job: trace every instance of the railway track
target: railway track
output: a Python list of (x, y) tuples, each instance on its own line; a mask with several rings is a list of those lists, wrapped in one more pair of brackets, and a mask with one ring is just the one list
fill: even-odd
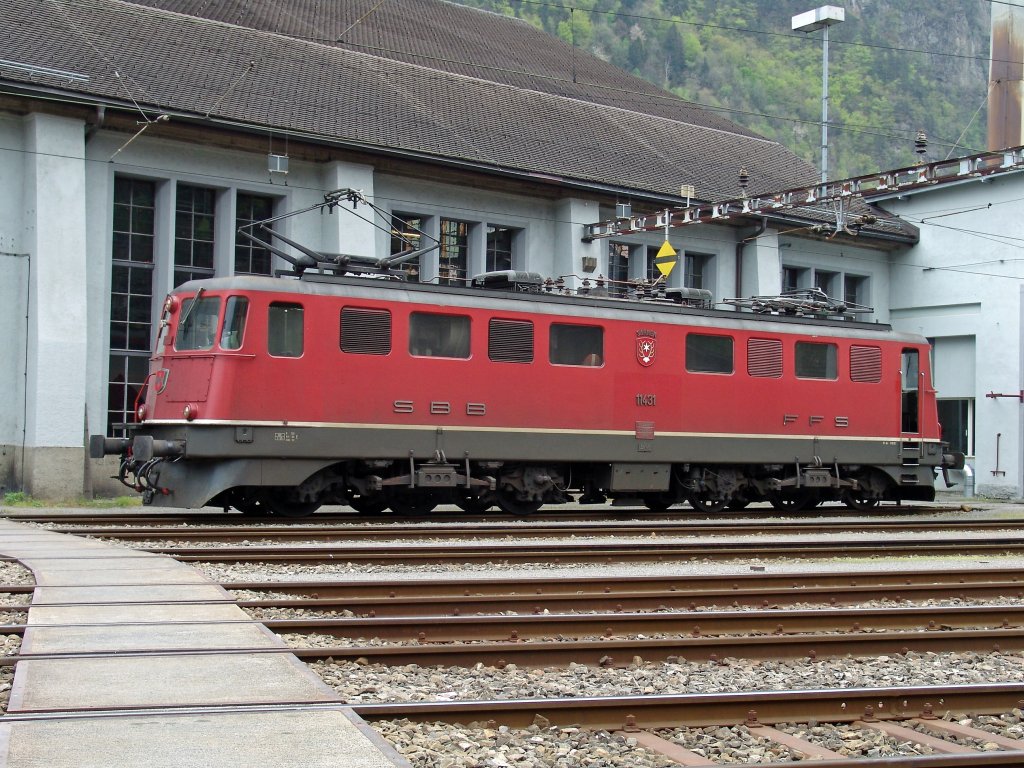
[[(725, 750), (700, 739), (700, 752), (684, 746), (698, 727), (715, 726), (730, 736), (748, 737), (750, 741), (772, 744), (785, 756), (773, 764), (808, 759), (823, 762), (833, 768), (895, 768), (950, 768), (962, 766), (1015, 766), (1024, 763), (1024, 741), (977, 728), (972, 724), (936, 718), (937, 711), (1006, 713), (1018, 705), (1019, 692), (1005, 686), (960, 686), (941, 688), (908, 687), (835, 690), (809, 690), (735, 694), (547, 699), (524, 701), (433, 702), (414, 705), (355, 705), (358, 714), (371, 722), (385, 720), (469, 723), (468, 729), (485, 734), (511, 728), (537, 730), (538, 721), (551, 731), (562, 725), (607, 731), (627, 743), (672, 760), (673, 765), (720, 765), (704, 755)], [(875, 733), (914, 753), (914, 757), (852, 758), (821, 745), (820, 741), (807, 737), (823, 722), (850, 728), (848, 735)], [(721, 723), (740, 724), (730, 729)], [(770, 762), (750, 759), (746, 762)]]
[[(967, 521), (869, 519), (867, 528), (852, 520), (823, 522), (817, 532), (834, 537), (858, 527), (861, 537), (815, 543), (804, 532), (818, 523), (654, 520), (611, 522), (516, 524), (512, 546), (502, 541), (512, 528), (447, 522), (431, 526), (331, 522), (325, 526), (227, 526), (221, 514), (216, 523), (197, 529), (160, 525), (77, 525), (81, 517), (57, 527), (69, 533), (114, 538), (146, 552), (161, 552), (195, 564), (245, 563), (268, 577), (221, 582), (265, 627), (287, 638), (289, 646), (266, 652), (294, 654), (318, 670), (335, 669), (358, 684), (363, 670), (419, 668), (439, 678), (485, 665), (499, 678), (503, 669), (585, 668), (629, 677), (640, 663), (649, 675), (681, 658), (711, 669), (788, 659), (827, 667), (840, 658), (974, 653), (1024, 667), (1024, 573), (1015, 567), (863, 568), (807, 573), (777, 573), (778, 558), (1016, 554), (1024, 544), (1017, 520), (987, 517)], [(1024, 742), (974, 728), (980, 715), (1002, 716), (1009, 724), (1024, 719), (1024, 681), (962, 685), (911, 685), (697, 693), (648, 693), (641, 695), (522, 696), (377, 702), (353, 701), (354, 710), (396, 743), (409, 743), (429, 757), (415, 765), (504, 765), (494, 757), (508, 750), (548, 749), (548, 757), (565, 750), (601, 765), (652, 766), (716, 764), (722, 755), (693, 741), (721, 730), (728, 738), (771, 745), (767, 754), (828, 761), (830, 766), (915, 766), (1024, 765)], [(416, 580), (369, 572), (349, 579), (292, 581), (305, 565), (343, 564), (347, 573), (364, 565), (447, 563), (588, 563), (756, 558), (749, 572), (718, 575), (581, 576), (558, 569), (549, 576), (472, 577), (458, 571)], [(917, 756), (850, 759), (809, 736), (824, 723), (829, 729), (850, 728), (919, 749)], [(661, 538), (747, 536), (754, 526), (774, 540), (670, 542)], [(915, 601), (983, 601), (997, 597), (1003, 605), (907, 605)], [(446, 753), (432, 751), (439, 740), (466, 756), (445, 764)], [(299, 568), (282, 579), (272, 575), (276, 568), (296, 562)], [(600, 536), (637, 537), (637, 542), (594, 542)], [(279, 619), (259, 612), (287, 609), (298, 615)], [(19, 634), (24, 627), (8, 624), (0, 634)], [(175, 540), (175, 546), (150, 546), (159, 539)], [(31, 588), (13, 585), (0, 591), (21, 592)], [(573, 536), (575, 541), (533, 541)], [(652, 758), (637, 762), (637, 749)], [(326, 611), (353, 615), (320, 617)], [(381, 552), (384, 539), (396, 542)]]
[(471, 541), (491, 541), (511, 538), (600, 537), (668, 537), (772, 534), (827, 535), (855, 531), (859, 533), (924, 533), (1019, 531), (1024, 527), (1024, 518), (991, 517), (966, 520), (917, 520), (859, 519), (855, 521), (797, 522), (791, 520), (699, 521), (600, 522), (590, 521), (504, 524), (436, 521), (427, 526), (423, 524), (388, 523), (309, 526), (297, 525), (286, 526), (272, 525), (255, 527), (212, 525), (189, 529), (173, 526), (54, 526), (51, 530), (75, 535), (108, 537), (130, 542), (146, 542), (157, 538), (214, 543), (243, 542), (249, 545), (259, 542), (267, 544), (298, 540), (312, 544), (336, 542), (340, 540), (416, 540), (451, 537)]
[(583, 540), (562, 543), (520, 544), (516, 543), (396, 544), (386, 549), (373, 544), (341, 546), (294, 547), (251, 546), (247, 547), (184, 547), (168, 546), (140, 547), (141, 551), (170, 555), (183, 562), (251, 563), (258, 562), (282, 562), (316, 564), (348, 563), (386, 565), (428, 565), (474, 563), (524, 564), (529, 563), (559, 564), (578, 563), (664, 562), (681, 560), (792, 559), (826, 559), (860, 557), (949, 556), (1003, 556), (1024, 554), (1024, 536), (1014, 535), (989, 538), (902, 538), (897, 540), (838, 538), (827, 541), (804, 539), (745, 540), (719, 541), (707, 539), (691, 543), (665, 542), (649, 539), (630, 543)]
[[(756, 504), (737, 512), (725, 511), (711, 515), (684, 505), (675, 506), (665, 511), (652, 511), (641, 505), (622, 505), (568, 506), (564, 508), (545, 508), (524, 518), (512, 516), (495, 510), (469, 515), (454, 507), (438, 509), (427, 515), (382, 516), (371, 518), (376, 523), (506, 523), (525, 520), (532, 522), (582, 522), (608, 520), (631, 521), (717, 521), (755, 517), (771, 519), (781, 517), (811, 520), (822, 517), (864, 517), (865, 513), (837, 504), (828, 504), (799, 512), (774, 510), (770, 505)], [(93, 525), (102, 526), (114, 524), (140, 527), (157, 526), (273, 526), (285, 528), (339, 524), (365, 524), (369, 519), (345, 507), (326, 507), (307, 517), (289, 519), (276, 516), (244, 515), (236, 512), (208, 511), (185, 512), (155, 511), (142, 507), (128, 513), (121, 510), (99, 513), (88, 511), (65, 512), (57, 510), (38, 511), (31, 508), (4, 508), (4, 516), (14, 520), (61, 525)], [(983, 507), (956, 504), (944, 505), (902, 505), (883, 503), (867, 514), (873, 517), (929, 515), (983, 510)]]

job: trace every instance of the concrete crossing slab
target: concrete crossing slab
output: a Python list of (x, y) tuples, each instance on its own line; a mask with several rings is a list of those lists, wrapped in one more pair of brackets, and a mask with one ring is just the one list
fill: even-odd
[(26, 632), (26, 640), (31, 640), (29, 653), (23, 645), (22, 656), (79, 653), (118, 653), (173, 650), (185, 647), (203, 651), (266, 648), (282, 648), (280, 641), (259, 624), (251, 623), (219, 624), (187, 623), (147, 624), (35, 627)]
[(36, 586), (32, 602), (33, 607), (64, 604), (141, 603), (191, 603), (216, 601), (234, 604), (227, 592), (219, 586), (207, 581), (198, 581), (189, 584), (170, 582), (145, 584), (99, 585), (68, 585)]
[(7, 740), (7, 765), (13, 768), (108, 768), (135, 766), (150, 768), (249, 768), (264, 765), (280, 768), (392, 768), (397, 764), (386, 757), (390, 748), (379, 736), (348, 717), (343, 709), (307, 711), (239, 712), (210, 712), (199, 714), (160, 714), (110, 718), (94, 717), (48, 721), (0, 723), (0, 741)]
[(289, 652), (280, 639), (237, 607), (226, 591), (197, 570), (166, 556), (133, 552), (125, 548), (0, 520), (0, 555), (14, 557), (32, 570), (37, 580), (6, 716), (0, 719), (0, 768), (79, 768), (144, 765), (152, 768), (197, 766), (227, 768), (267, 764), (308, 768), (408, 768), (408, 762), (338, 700), (338, 695)]
[(338, 702), (338, 695), (289, 654), (204, 654), (200, 652), (186, 655), (100, 656), (73, 658), (26, 659), (18, 662), (8, 710), (12, 713), (47, 711), (78, 711), (96, 708), (151, 708), (219, 705), (266, 704), (281, 702)]

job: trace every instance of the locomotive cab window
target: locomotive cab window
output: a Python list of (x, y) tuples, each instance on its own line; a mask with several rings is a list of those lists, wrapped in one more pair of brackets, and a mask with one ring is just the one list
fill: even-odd
[(190, 299), (184, 302), (181, 317), (183, 318), (178, 329), (175, 341), (175, 349), (181, 351), (195, 351), (212, 349), (216, 336), (221, 301), (220, 297), (203, 297), (198, 300)]
[(550, 335), (549, 359), (552, 364), (562, 365), (594, 367), (603, 365), (603, 328), (596, 326), (589, 326), (558, 324), (551, 324)]
[(470, 319), (466, 316), (414, 312), (410, 314), (409, 331), (409, 353), (414, 356), (455, 358), (466, 359), (470, 358)]
[(698, 334), (689, 334), (686, 338), (686, 370), (690, 372), (731, 374), (734, 370), (733, 353), (733, 339), (729, 336), (725, 336)]
[(224, 324), (220, 339), (221, 348), (227, 350), (236, 350), (240, 348), (243, 342), (249, 301), (246, 297), (231, 296), (227, 300)]
[(284, 357), (300, 357), (303, 353), (304, 336), (303, 323), (303, 307), (299, 304), (280, 302), (275, 302), (270, 305), (268, 315), (268, 352), (271, 356)]
[(835, 344), (812, 342), (797, 342), (795, 346), (795, 370), (797, 378), (834, 380), (838, 378), (837, 367), (837, 349)]

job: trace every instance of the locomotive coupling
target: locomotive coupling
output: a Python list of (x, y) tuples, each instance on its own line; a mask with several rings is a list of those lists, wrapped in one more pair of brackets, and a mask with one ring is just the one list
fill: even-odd
[(132, 442), (132, 456), (139, 461), (148, 461), (155, 457), (169, 457), (185, 455), (185, 440), (156, 440), (150, 435), (136, 435)]
[(109, 438), (102, 435), (91, 435), (89, 442), (89, 452), (90, 458), (96, 459), (100, 459), (107, 455), (120, 455), (125, 453), (130, 443), (130, 438)]
[(944, 452), (942, 455), (942, 467), (946, 469), (963, 470), (965, 463), (965, 455), (960, 452)]

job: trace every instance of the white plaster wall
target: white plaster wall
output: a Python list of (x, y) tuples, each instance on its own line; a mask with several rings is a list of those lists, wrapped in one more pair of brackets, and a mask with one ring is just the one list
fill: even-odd
[(1022, 405), (1018, 398), (987, 398), (986, 393), (1017, 394), (1022, 388), (1021, 351), (1021, 281), (1024, 277), (1024, 203), (1024, 175), (1014, 174), (934, 190), (884, 202), (884, 206), (921, 228), (921, 244), (894, 260), (891, 301), (894, 325), (935, 338), (970, 336), (975, 337), (975, 481), (979, 494), (1020, 497), (1022, 486)]
[(25, 117), (23, 224), (25, 250), (33, 256), (31, 281), (30, 344), (28, 428), (28, 442), (35, 447), (81, 447), (83, 432), (87, 328), (83, 290), (86, 280), (85, 217), (84, 125), (83, 121), (36, 114)]
[[(20, 444), (23, 438), (24, 384), (26, 345), (26, 317), (28, 293), (29, 256), (24, 250), (22, 234), (22, 191), (24, 184), (24, 147), (22, 119), (0, 114), (0, 239), (0, 330), (0, 360), (5, 361), (0, 367), (0, 412), (0, 446), (15, 446)], [(11, 465), (3, 460), (13, 461), (13, 455), (0, 456), (0, 474)], [(12, 451), (9, 447), (0, 451)]]
[(783, 265), (807, 269), (808, 288), (814, 284), (809, 281), (814, 270), (821, 270), (838, 274), (838, 281), (832, 292), (834, 298), (843, 298), (843, 278), (847, 275), (867, 278), (866, 287), (867, 295), (862, 297), (859, 303), (872, 307), (873, 313), (861, 315), (859, 319), (884, 323), (889, 322), (889, 299), (892, 276), (890, 258), (886, 252), (840, 243), (800, 239), (780, 234), (778, 267), (780, 275)]

